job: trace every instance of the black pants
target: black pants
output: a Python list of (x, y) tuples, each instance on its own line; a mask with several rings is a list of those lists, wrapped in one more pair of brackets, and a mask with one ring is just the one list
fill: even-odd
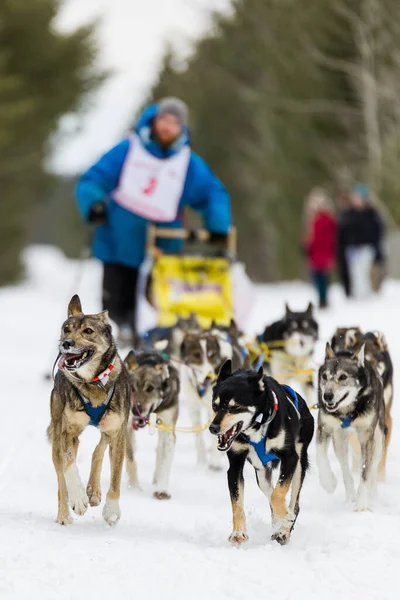
[(136, 305), (138, 274), (138, 269), (115, 263), (105, 263), (103, 266), (103, 285), (102, 298), (103, 310), (108, 310), (110, 318), (119, 326), (124, 325), (129, 325), (132, 329), (132, 331), (136, 331)]
[(338, 257), (337, 266), (340, 279), (347, 297), (351, 297), (351, 284), (348, 264), (345, 252), (344, 250), (343, 252), (339, 253)]

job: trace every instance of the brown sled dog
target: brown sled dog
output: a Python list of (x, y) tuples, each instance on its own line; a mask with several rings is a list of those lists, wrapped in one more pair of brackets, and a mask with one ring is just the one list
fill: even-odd
[[(83, 515), (89, 505), (96, 506), (101, 502), (100, 478), (102, 461), (106, 448), (110, 445), (111, 481), (103, 511), (103, 517), (110, 526), (116, 524), (120, 517), (119, 499), (121, 478), (125, 449), (125, 434), (130, 408), (130, 398), (128, 377), (113, 340), (107, 312), (94, 315), (83, 315), (79, 297), (75, 295), (68, 305), (68, 318), (62, 326), (59, 349), (60, 357), (51, 397), (51, 422), (47, 432), (52, 444), (52, 456), (58, 479), (58, 508), (57, 523), (65, 525), (71, 522), (68, 503), (77, 515)], [(97, 426), (101, 433), (100, 441), (93, 454), (89, 481), (85, 491), (77, 469), (76, 460), (79, 444), (79, 435), (89, 424)]]
[(162, 428), (158, 432), (158, 445), (156, 455), (156, 467), (153, 479), (154, 488), (153, 497), (159, 500), (170, 499), (169, 483), (176, 442), (175, 428), (179, 412), (179, 397), (180, 385), (178, 373), (174, 366), (156, 350), (144, 350), (137, 353), (130, 352), (124, 361), (130, 379), (132, 390), (131, 400), (132, 404), (131, 417), (128, 422), (126, 445), (126, 465), (129, 479), (128, 483), (129, 487), (138, 487), (137, 470), (135, 458), (135, 442), (136, 432), (148, 424), (152, 414), (156, 414), (163, 424)]

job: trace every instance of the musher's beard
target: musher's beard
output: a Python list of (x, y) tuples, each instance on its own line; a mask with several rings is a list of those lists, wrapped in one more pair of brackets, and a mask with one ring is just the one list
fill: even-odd
[(156, 135), (157, 140), (160, 145), (164, 148), (167, 148), (173, 144), (176, 140), (178, 136), (172, 134), (168, 131), (159, 131)]
[(162, 147), (167, 147), (173, 144), (177, 140), (180, 135), (182, 131), (181, 125), (177, 119), (169, 115), (164, 116), (156, 118), (153, 125), (153, 134), (156, 138), (159, 143)]

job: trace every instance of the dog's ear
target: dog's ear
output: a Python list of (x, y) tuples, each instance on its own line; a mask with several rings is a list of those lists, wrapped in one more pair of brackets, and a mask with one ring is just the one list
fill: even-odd
[(285, 304), (286, 317), (288, 317), (293, 314), (287, 302)]
[(258, 370), (257, 373), (258, 384), (260, 391), (264, 392), (265, 391), (265, 387), (263, 379), (264, 373), (262, 365)]
[(377, 341), (378, 346), (381, 352), (382, 351), (388, 351), (388, 347), (385, 336), (384, 335), (382, 332), (376, 331), (375, 333)]
[(239, 330), (236, 321), (233, 319), (231, 319), (229, 327), (229, 332), (232, 336), (236, 336), (239, 334)]
[(68, 318), (74, 316), (82, 315), (83, 313), (81, 303), (79, 296), (76, 293), (71, 299), (68, 306)]
[(333, 350), (329, 342), (326, 344), (325, 355), (325, 359), (327, 360), (329, 359), (336, 358), (335, 352)]
[(106, 310), (93, 316), (98, 319), (101, 320), (104, 324), (109, 325), (109, 314), (107, 310)]
[(156, 370), (161, 373), (161, 377), (163, 381), (169, 380), (170, 374), (168, 366), (169, 365), (163, 364), (157, 364), (156, 366)]
[(364, 367), (365, 363), (365, 344), (362, 344), (359, 350), (355, 353), (354, 354), (352, 358), (357, 361), (359, 367)]
[(224, 362), (224, 363), (221, 368), (218, 375), (218, 381), (223, 381), (225, 380), (232, 375), (232, 361), (229, 359)]
[(312, 317), (313, 315), (314, 306), (313, 306), (312, 302), (310, 302), (305, 312), (308, 316)]
[(217, 329), (217, 325), (215, 320), (213, 319), (211, 323), (210, 328), (211, 330), (216, 329)]
[(134, 370), (139, 367), (136, 357), (135, 353), (131, 350), (126, 357), (124, 361), (125, 365), (127, 366), (129, 370)]

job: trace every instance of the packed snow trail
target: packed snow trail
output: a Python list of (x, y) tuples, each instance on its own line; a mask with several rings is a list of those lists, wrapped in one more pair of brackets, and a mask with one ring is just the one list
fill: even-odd
[[(156, 439), (143, 430), (138, 437), (138, 460), (141, 491), (128, 491), (124, 474), (121, 502), (122, 517), (117, 527), (111, 528), (102, 520), (101, 507), (90, 508), (84, 517), (74, 517), (74, 525), (64, 528), (56, 524), (57, 484), (45, 431), (49, 421), (49, 396), (52, 384), (43, 378), (55, 359), (57, 338), (71, 294), (78, 290), (86, 313), (100, 310), (100, 265), (92, 261), (85, 266), (79, 290), (71, 289), (78, 265), (63, 258), (56, 250), (35, 247), (27, 253), (27, 282), (0, 292), (2, 323), (2, 362), (0, 440), (0, 598), (55, 600), (92, 598), (186, 600), (202, 599), (233, 600), (274, 598), (285, 599), (397, 599), (400, 558), (400, 478), (398, 466), (400, 458), (400, 402), (395, 393), (393, 438), (389, 451), (387, 482), (379, 486), (379, 496), (373, 512), (357, 513), (344, 500), (344, 490), (336, 460), (331, 459), (340, 484), (331, 497), (319, 485), (315, 463), (315, 440), (311, 449), (311, 469), (305, 481), (301, 499), (301, 511), (290, 544), (284, 548), (271, 541), (270, 511), (266, 500), (257, 487), (251, 466), (246, 467), (245, 503), (249, 537), (247, 544), (237, 550), (226, 541), (231, 529), (231, 511), (225, 471), (216, 473), (196, 465), (193, 436), (179, 433), (171, 480), (172, 500), (163, 502), (151, 498)], [(323, 357), (324, 345), (337, 325), (359, 325), (365, 329), (380, 329), (386, 334), (396, 370), (400, 362), (400, 327), (399, 323), (400, 283), (388, 282), (382, 296), (362, 303), (345, 301), (339, 289), (333, 289), (332, 309), (317, 315), (321, 327), (317, 361)], [(257, 302), (249, 323), (249, 333), (261, 332), (264, 324), (282, 316), (286, 300), (293, 309), (302, 309), (314, 295), (312, 289), (302, 282), (257, 287)], [(91, 455), (99, 433), (90, 427), (83, 434), (77, 463), (83, 480), (87, 482)], [(102, 478), (104, 492), (109, 480), (108, 460)], [(189, 424), (184, 413), (180, 423)]]

